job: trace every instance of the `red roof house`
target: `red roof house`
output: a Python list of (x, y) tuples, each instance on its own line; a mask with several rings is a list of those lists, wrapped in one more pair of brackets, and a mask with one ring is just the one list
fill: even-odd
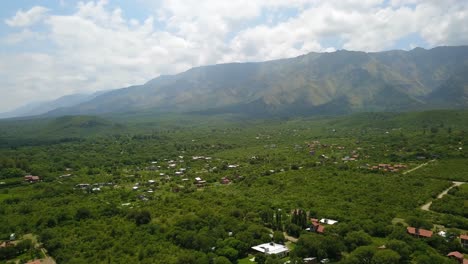
[(419, 238), (419, 237), (428, 238), (432, 237), (433, 233), (432, 231), (418, 228), (412, 227), (407, 227), (407, 231), (409, 234)]
[(227, 177), (223, 177), (222, 179), (221, 177), (221, 183), (224, 184), (230, 184), (231, 182)]
[(459, 262), (460, 263), (465, 263), (464, 256), (463, 254), (457, 251), (453, 251), (455, 252), (450, 252), (448, 255), (447, 253), (447, 257), (451, 258)]
[(322, 234), (324, 233), (325, 226), (321, 225), (318, 225), (316, 229), (316, 232)]
[(27, 175), (25, 177), (24, 175), (24, 180), (28, 182), (37, 182), (41, 179), (40, 178), (39, 176)]
[(323, 234), (324, 232), (325, 226), (324, 226), (320, 224), (318, 219), (316, 219), (312, 218), (311, 220), (312, 226), (312, 231), (314, 231), (318, 233)]

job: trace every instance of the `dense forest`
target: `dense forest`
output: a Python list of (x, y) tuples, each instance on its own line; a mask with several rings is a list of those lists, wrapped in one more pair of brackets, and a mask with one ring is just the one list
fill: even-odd
[[(13, 232), (18, 238), (18, 243), (0, 248), (0, 264), (41, 258), (43, 249), (59, 263), (255, 263), (286, 263), (303, 263), (306, 257), (333, 263), (458, 263), (445, 255), (453, 251), (468, 253), (468, 249), (461, 246), (459, 235), (468, 233), (467, 205), (468, 199), (468, 183), (449, 189), (448, 194), (439, 199), (438, 195), (456, 182), (468, 182), (468, 151), (466, 145), (468, 129), (468, 111), (431, 111), (412, 113), (365, 113), (342, 117), (326, 117), (268, 120), (243, 118), (234, 116), (168, 115), (134, 114), (98, 117), (86, 116), (28, 120), (6, 120), (0, 122), (0, 242), (7, 242)], [(286, 245), (290, 251), (284, 258), (251, 250), (253, 246), (272, 242)], [(418, 238), (407, 233), (407, 226), (434, 231), (431, 238)], [(332, 219), (338, 222), (319, 224), (310, 219)], [(422, 210), (421, 205), (433, 200), (429, 210)], [(37, 238), (37, 243), (25, 238), (29, 237)], [(445, 231), (444, 236), (437, 235), (439, 231)], [(39, 178), (25, 178), (28, 174)]]

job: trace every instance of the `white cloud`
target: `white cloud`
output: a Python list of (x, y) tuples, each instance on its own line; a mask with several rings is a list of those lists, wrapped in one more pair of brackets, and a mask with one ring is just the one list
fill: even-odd
[(466, 45), (468, 42), (468, 2), (451, 0), (452, 1), (446, 1), (445, 5), (438, 3), (423, 3), (415, 8), (415, 16), (420, 22), (420, 34), (425, 40), (433, 46), (442, 45)]
[(27, 27), (43, 21), (40, 31), (24, 28), (5, 37), (0, 42), (11, 46), (39, 40), (53, 48), (46, 52), (15, 52), (10, 54), (0, 53), (0, 86), (7, 98), (0, 101), (0, 111), (34, 99), (48, 99), (71, 93), (115, 88), (142, 83), (161, 74), (176, 73), (195, 66), (234, 61), (258, 61), (296, 56), (312, 51), (332, 52), (337, 49), (376, 51), (394, 48), (398, 41), (410, 35), (418, 35), (431, 46), (439, 45), (468, 44), (468, 2), (452, 0), (443, 1), (431, 0), (392, 0), (388, 3), (382, 0), (248, 0), (230, 1), (208, 0), (176, 0), (148, 1), (148, 6), (155, 7), (146, 19), (127, 18), (124, 11), (103, 0), (79, 2), (73, 13), (58, 15), (52, 10), (37, 6), (27, 11), (19, 10), (15, 16), (5, 21), (10, 27)]
[(5, 20), (6, 24), (12, 27), (25, 27), (30, 26), (41, 21), (45, 16), (48, 11), (48, 9), (44, 7), (40, 6), (35, 6), (30, 9), (31, 10), (25, 11), (19, 10), (12, 18)]
[(9, 45), (14, 45), (27, 41), (44, 40), (45, 36), (37, 32), (32, 31), (28, 28), (24, 28), (22, 31), (14, 33), (7, 35), (5, 39), (4, 38), (4, 43), (5, 43)]

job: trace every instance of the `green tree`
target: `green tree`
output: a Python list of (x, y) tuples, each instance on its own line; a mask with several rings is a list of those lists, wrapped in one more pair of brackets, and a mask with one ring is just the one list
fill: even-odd
[(368, 234), (363, 231), (352, 231), (347, 234), (345, 238), (345, 244), (349, 250), (350, 251), (351, 251), (360, 246), (363, 246), (368, 245), (372, 243), (372, 238)]
[(79, 221), (85, 219), (90, 218), (91, 216), (91, 211), (89, 209), (82, 207), (78, 209), (77, 210), (75, 214), (75, 219)]
[(276, 243), (284, 243), (285, 239), (283, 232), (279, 231), (274, 231), (273, 236), (273, 241)]
[(229, 261), (229, 259), (223, 256), (221, 256), (214, 258), (213, 263), (214, 264), (230, 264), (233, 262)]
[(255, 256), (255, 262), (259, 264), (264, 264), (266, 260), (266, 256), (265, 255), (261, 253), (257, 253)]
[(5, 168), (0, 171), (0, 179), (12, 178), (21, 177), (25, 175), (26, 174), (22, 169), (16, 168)]
[(226, 257), (227, 258), (232, 261), (233, 261), (237, 260), (239, 252), (233, 248), (228, 246), (226, 246), (222, 248), (216, 250), (216, 254), (222, 256)]
[(411, 253), (411, 249), (407, 243), (403, 241), (397, 240), (390, 240), (390, 241), (386, 243), (386, 247), (396, 252), (401, 256), (401, 260), (404, 261), (408, 261), (410, 257)]
[(372, 263), (375, 264), (398, 264), (401, 257), (400, 256), (397, 252), (387, 249), (389, 250), (380, 250), (376, 252), (372, 258)]
[(376, 252), (376, 250), (374, 247), (370, 246), (363, 246), (356, 248), (353, 252), (349, 255), (355, 259), (359, 260), (361, 264), (371, 264), (372, 262), (373, 257)]

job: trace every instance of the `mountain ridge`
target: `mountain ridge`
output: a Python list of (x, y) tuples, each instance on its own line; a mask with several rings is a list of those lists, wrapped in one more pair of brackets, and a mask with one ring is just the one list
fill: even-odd
[[(461, 100), (455, 106), (445, 94), (450, 94), (452, 90), (459, 90), (463, 99), (467, 93), (459, 87), (466, 87), (468, 80), (455, 76), (468, 74), (468, 45), (455, 47), (437, 47), (429, 50), (418, 48), (408, 51), (397, 50), (380, 52), (369, 52), (340, 50), (335, 52), (325, 53), (313, 52), (296, 57), (263, 62), (229, 63), (195, 67), (179, 74), (159, 76), (143, 84), (115, 90), (99, 95), (88, 101), (69, 107), (59, 108), (46, 113), (55, 116), (64, 115), (120, 113), (131, 111), (182, 112), (206, 112), (227, 111), (252, 114), (258, 109), (259, 113), (276, 115), (361, 112), (359, 111), (401, 111), (440, 108), (467, 107), (467, 100)], [(444, 85), (449, 79), (453, 80), (451, 85)], [(435, 97), (443, 98), (438, 101)]]
[(62, 96), (58, 98), (52, 100), (33, 102), (19, 107), (8, 112), (0, 113), (0, 118), (11, 118), (32, 116), (36, 116), (41, 115), (58, 108), (74, 106), (75, 105), (88, 101), (101, 94), (108, 91), (98, 91), (90, 94), (84, 93), (79, 93)]

